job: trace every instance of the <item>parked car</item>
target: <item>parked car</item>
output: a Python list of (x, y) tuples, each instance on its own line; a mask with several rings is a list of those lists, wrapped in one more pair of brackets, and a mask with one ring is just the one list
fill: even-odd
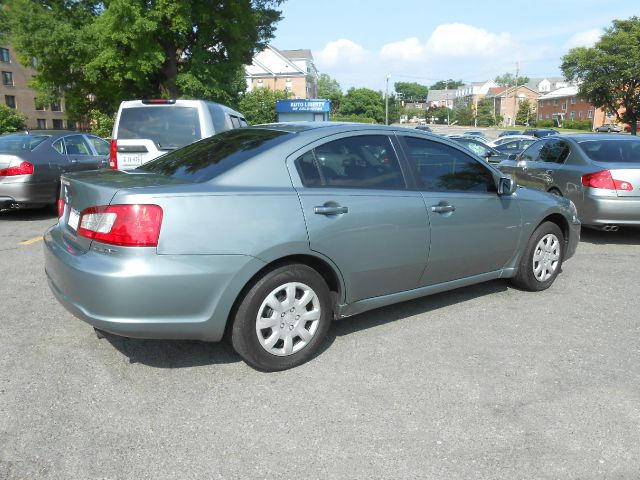
[(500, 145), (509, 142), (516, 140), (535, 140), (538, 138), (533, 136), (527, 135), (511, 135), (507, 136), (500, 137), (487, 144), (495, 148)]
[[(624, 127), (624, 131), (629, 133), (630, 131), (631, 133), (631, 126), (630, 124), (626, 124)], [(636, 132), (640, 132), (640, 120), (636, 125)]]
[(108, 168), (109, 144), (100, 138), (86, 133), (70, 131), (33, 130), (27, 132), (7, 134), (0, 136), (0, 209), (28, 207), (40, 207), (57, 202), (60, 185), (60, 177), (62, 173)]
[(468, 136), (476, 139), (481, 141), (486, 144), (490, 142), (490, 139), (483, 133), (479, 131), (465, 131), (461, 134), (464, 136)]
[(508, 159), (508, 154), (501, 152), (479, 140), (471, 136), (459, 135), (451, 135), (449, 138), (462, 145), (489, 163), (497, 164), (503, 160)]
[(428, 132), (432, 132), (432, 130), (429, 126), (425, 125), (419, 125), (415, 127), (415, 129), (424, 131)]
[(524, 131), (520, 130), (503, 130), (499, 135), (499, 137), (502, 137), (516, 135), (522, 135)]
[(386, 305), (487, 280), (510, 277), (519, 288), (535, 291), (547, 289), (561, 270), (562, 262), (574, 254), (581, 230), (571, 201), (522, 187), (516, 192), (515, 182), (450, 140), (413, 129), (366, 125), (310, 122), (259, 126), (227, 131), (170, 153), (135, 169), (135, 175), (121, 171), (63, 175), (64, 199), (58, 223), (45, 233), (45, 270), (52, 292), (70, 312), (102, 331), (130, 337), (219, 341), (227, 332), (236, 351), (250, 366), (269, 371), (287, 369), (309, 360), (321, 347), (331, 321)]
[(551, 135), (557, 135), (560, 133), (556, 130), (552, 129), (526, 129), (528, 130), (524, 130), (523, 134), (526, 135), (533, 136), (539, 138), (545, 137)]
[(494, 147), (498, 151), (506, 155), (510, 155), (517, 154), (521, 153), (532, 144), (539, 139), (533, 137), (521, 139), (517, 138), (509, 142), (504, 142)]
[(168, 152), (223, 131), (246, 126), (247, 122), (242, 114), (220, 104), (201, 100), (133, 100), (121, 102), (115, 121), (110, 148), (110, 168), (115, 169), (132, 169)]
[(628, 136), (610, 135), (575, 134), (544, 138), (533, 144), (515, 159), (500, 162), (499, 168), (504, 172), (513, 175), (519, 184), (567, 197), (573, 201), (577, 208), (581, 221), (584, 225), (609, 230), (617, 230), (619, 226), (640, 226), (640, 138)]
[(597, 132), (605, 132), (610, 133), (612, 132), (619, 133), (623, 130), (622, 129), (619, 125), (613, 124), (604, 124), (594, 130)]

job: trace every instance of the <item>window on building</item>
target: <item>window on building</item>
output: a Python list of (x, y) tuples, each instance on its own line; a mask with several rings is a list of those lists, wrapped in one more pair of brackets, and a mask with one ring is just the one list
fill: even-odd
[(556, 106), (558, 106), (558, 99), (554, 99), (553, 101), (553, 105)]
[(567, 109), (567, 103), (566, 101), (562, 103), (561, 108), (561, 109), (566, 111)]
[(2, 82), (4, 86), (14, 86), (12, 72), (2, 71)]
[(542, 114), (540, 114), (539, 117), (540, 120), (544, 119), (544, 115)]
[(35, 98), (34, 100), (35, 108), (36, 111), (43, 111), (45, 110), (45, 106), (44, 103)]
[(571, 111), (570, 114), (571, 121), (572, 120), (576, 119), (575, 118), (575, 111)]
[(588, 118), (592, 118), (593, 116), (593, 110), (588, 110)]
[(52, 102), (51, 105), (51, 111), (61, 112), (61, 106), (59, 102)]
[(584, 112), (583, 111), (579, 111), (579, 114), (578, 115), (580, 118), (584, 116)]
[(6, 48), (0, 48), (0, 62), (9, 63), (10, 63), (10, 59), (9, 50)]
[(546, 119), (549, 119), (550, 117), (549, 113), (546, 114)]
[(53, 128), (56, 129), (63, 129), (63, 120), (61, 119), (53, 119), (52, 124), (53, 122)]
[(16, 109), (16, 97), (12, 95), (5, 95), (5, 104), (10, 108)]
[(571, 103), (572, 105), (576, 104), (577, 100), (576, 97), (572, 97), (571, 99)]
[(46, 129), (46, 119), (42, 119), (40, 118), (38, 119), (37, 120), (37, 128), (40, 129)]

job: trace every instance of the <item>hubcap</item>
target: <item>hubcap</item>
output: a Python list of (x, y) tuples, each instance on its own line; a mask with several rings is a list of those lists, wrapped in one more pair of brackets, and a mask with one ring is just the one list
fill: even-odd
[(541, 282), (547, 281), (555, 272), (557, 270), (560, 258), (561, 247), (559, 239), (553, 234), (546, 234), (538, 243), (534, 251), (532, 265), (533, 263), (533, 272), (536, 279)]
[(261, 346), (269, 353), (279, 356), (287, 356), (298, 352), (310, 342), (318, 329), (321, 313), (320, 302), (314, 291), (307, 285), (296, 282), (289, 282), (275, 289), (266, 297), (259, 308), (256, 323), (256, 333)]

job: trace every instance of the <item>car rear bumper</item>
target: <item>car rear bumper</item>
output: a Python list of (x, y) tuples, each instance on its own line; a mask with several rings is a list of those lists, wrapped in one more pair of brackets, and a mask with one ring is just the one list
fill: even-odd
[(617, 225), (640, 226), (640, 197), (594, 197), (586, 195), (579, 211), (579, 215), (583, 225), (594, 226)]
[(49, 203), (54, 203), (55, 199), (52, 195), (54, 188), (49, 184), (25, 182), (10, 182), (2, 181), (0, 184), (0, 208), (7, 208), (12, 206), (31, 205), (45, 205)]
[(244, 282), (234, 281), (247, 265), (256, 261), (253, 257), (238, 255), (158, 255), (154, 248), (140, 248), (116, 249), (118, 253), (105, 253), (93, 248), (85, 253), (76, 252), (65, 240), (58, 227), (54, 226), (46, 232), (44, 238), (45, 270), (51, 291), (68, 311), (96, 328), (121, 336), (156, 339), (187, 339), (217, 341), (223, 336), (229, 312)]

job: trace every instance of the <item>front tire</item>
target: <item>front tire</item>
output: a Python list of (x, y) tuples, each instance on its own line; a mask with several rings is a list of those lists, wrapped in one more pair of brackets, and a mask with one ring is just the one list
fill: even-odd
[(515, 286), (527, 291), (540, 291), (549, 288), (556, 278), (560, 271), (564, 255), (564, 237), (562, 231), (554, 222), (543, 222), (533, 233), (521, 258), (516, 276), (512, 280)]
[(318, 272), (304, 264), (288, 264), (266, 273), (257, 280), (241, 299), (233, 319), (231, 334), (231, 342), (233, 347), (246, 363), (255, 368), (265, 371), (279, 371), (294, 367), (306, 362), (316, 353), (325, 337), (332, 319), (332, 308), (330, 292), (326, 283)]

